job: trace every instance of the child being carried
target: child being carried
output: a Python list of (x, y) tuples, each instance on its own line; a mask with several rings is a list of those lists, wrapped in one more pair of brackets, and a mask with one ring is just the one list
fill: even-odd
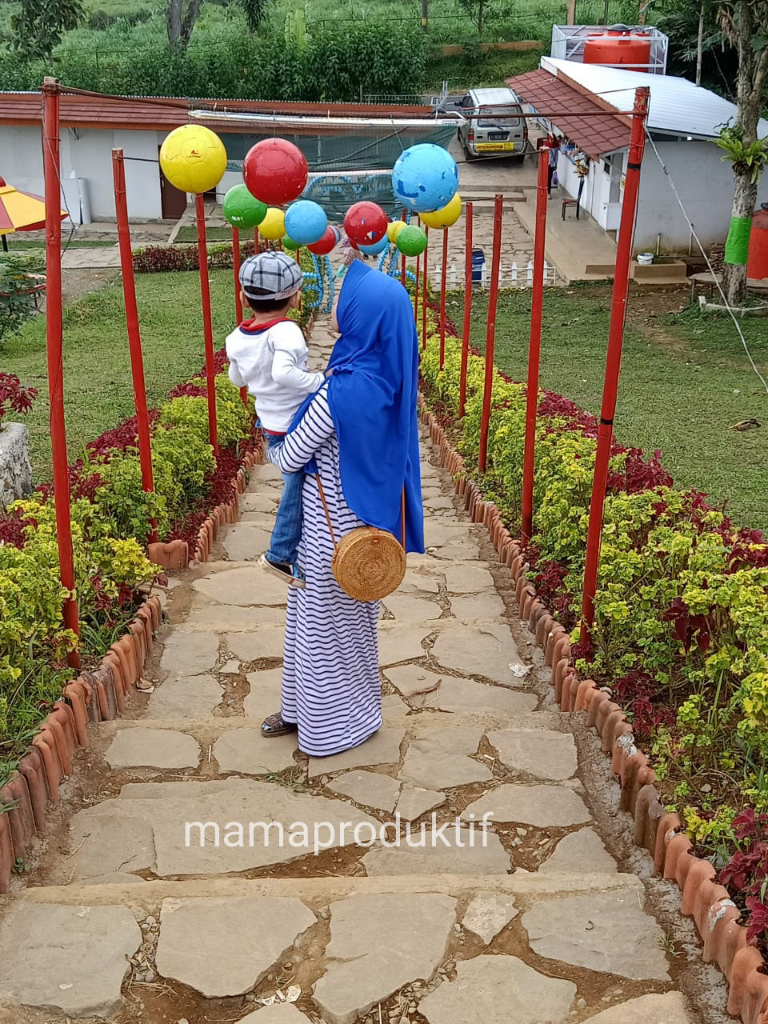
[[(307, 397), (322, 386), (327, 374), (311, 372), (307, 369), (307, 345), (299, 325), (287, 316), (289, 310), (298, 307), (302, 278), (300, 266), (283, 252), (269, 251), (252, 256), (243, 262), (240, 270), (241, 300), (254, 314), (226, 338), (230, 380), (237, 387), (246, 387), (255, 400), (256, 411), (269, 448), (281, 444), (296, 413)], [(261, 555), (258, 563), (296, 588), (304, 588), (305, 582), (297, 563), (297, 552), (302, 530), (302, 493), (304, 473), (283, 474), (284, 487), (268, 551)]]

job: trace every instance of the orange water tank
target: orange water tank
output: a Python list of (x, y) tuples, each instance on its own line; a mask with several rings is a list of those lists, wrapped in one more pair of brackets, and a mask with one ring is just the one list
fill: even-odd
[(584, 63), (616, 66), (620, 65), (632, 67), (636, 70), (647, 71), (650, 63), (651, 51), (651, 41), (648, 33), (637, 30), (622, 25), (610, 28), (603, 32), (589, 34), (585, 41), (583, 59)]
[(760, 280), (768, 277), (768, 203), (763, 203), (760, 209), (753, 214), (751, 229), (747, 270), (748, 278)]

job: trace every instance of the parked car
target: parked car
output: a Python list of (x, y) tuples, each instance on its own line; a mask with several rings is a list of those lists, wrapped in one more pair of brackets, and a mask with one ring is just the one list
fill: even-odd
[(515, 155), (521, 163), (524, 158), (528, 147), (528, 133), (527, 120), (520, 116), (522, 109), (520, 100), (513, 90), (506, 87), (469, 90), (458, 105), (462, 114), (481, 115), (465, 121), (458, 129), (459, 139), (468, 160), (478, 157)]

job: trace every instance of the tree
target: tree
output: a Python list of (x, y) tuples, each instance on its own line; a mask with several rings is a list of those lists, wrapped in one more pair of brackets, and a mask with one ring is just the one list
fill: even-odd
[(483, 26), (484, 11), (487, 0), (459, 0), (462, 7), (476, 22), (478, 34), (482, 34)]
[(265, 15), (270, 0), (241, 0), (242, 5), (248, 27), (251, 32), (257, 31)]
[(11, 22), (14, 33), (13, 48), (26, 59), (48, 57), (59, 43), (64, 32), (75, 28), (83, 13), (82, 0), (21, 0), (20, 12), (12, 16)]
[(170, 46), (175, 50), (185, 51), (187, 47), (200, 11), (201, 0), (186, 0), (186, 10), (184, 10), (185, 0), (168, 0), (166, 15), (167, 33)]
[(738, 57), (737, 92), (736, 98), (737, 114), (734, 122), (724, 127), (717, 143), (733, 165), (734, 191), (730, 228), (726, 245), (723, 278), (724, 291), (730, 305), (742, 305), (746, 298), (746, 269), (751, 221), (755, 207), (760, 176), (768, 160), (768, 138), (758, 139), (757, 131), (768, 77), (768, 0), (732, 0), (721, 7), (719, 17), (724, 37), (736, 49)]

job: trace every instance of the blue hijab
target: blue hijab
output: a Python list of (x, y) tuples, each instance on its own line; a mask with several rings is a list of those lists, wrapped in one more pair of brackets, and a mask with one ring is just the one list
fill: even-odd
[(348, 505), (362, 522), (388, 531), (402, 539), (401, 494), (405, 487), (406, 527), (406, 551), (424, 553), (423, 510), (421, 492), (417, 402), (418, 376), (418, 338), (409, 296), (398, 281), (355, 260), (347, 270), (338, 300), (337, 319), (341, 333), (328, 365), (335, 370), (328, 383), (328, 399), (339, 442), (341, 486)]

